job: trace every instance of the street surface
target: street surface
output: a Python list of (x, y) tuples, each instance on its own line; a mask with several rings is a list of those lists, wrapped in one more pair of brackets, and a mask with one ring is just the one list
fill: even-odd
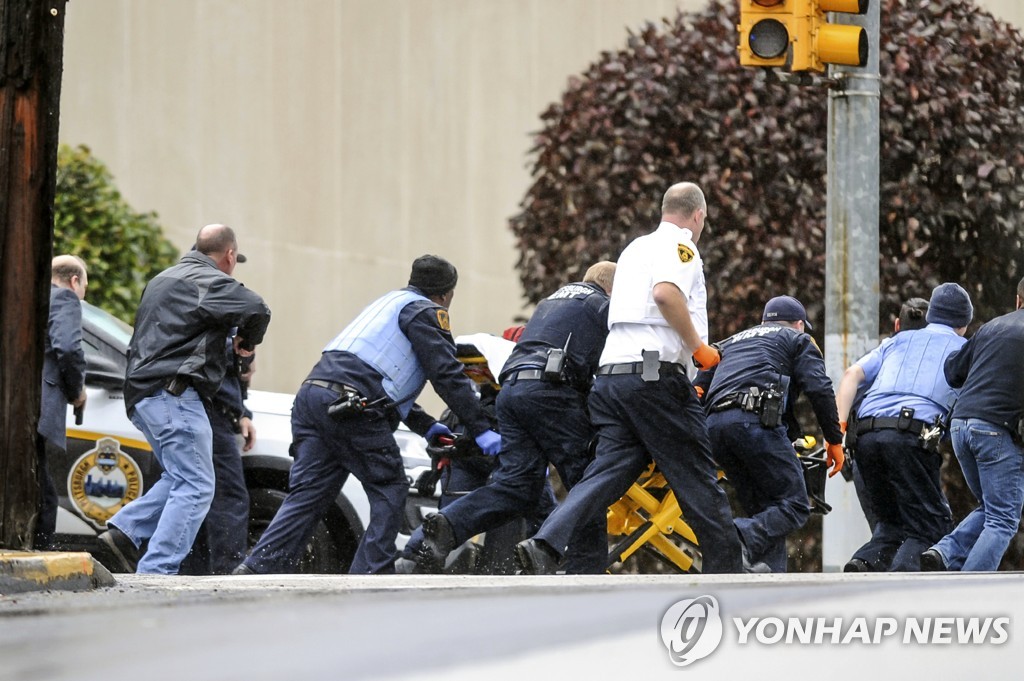
[[(487, 577), (395, 576), (154, 577), (118, 576), (117, 587), (90, 592), (41, 592), (0, 598), (0, 679), (24, 681), (75, 680), (101, 678), (160, 680), (429, 679), (490, 681), (498, 679), (676, 679), (688, 677), (755, 680), (944, 679), (1018, 678), (1024, 647), (1018, 627), (1024, 626), (1024, 575), (866, 575), (823, 574), (711, 576)], [(674, 665), (662, 640), (662, 618), (677, 601), (712, 595), (720, 607), (721, 643), (709, 633), (714, 627), (688, 629), (710, 654), (683, 667)], [(778, 625), (792, 621), (810, 631), (788, 630), (789, 644)]]

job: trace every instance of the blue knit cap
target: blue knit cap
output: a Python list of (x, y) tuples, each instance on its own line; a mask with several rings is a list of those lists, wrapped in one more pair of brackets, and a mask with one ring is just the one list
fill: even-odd
[(948, 282), (939, 285), (933, 290), (926, 315), (926, 322), (941, 324), (956, 328), (965, 327), (970, 323), (973, 317), (973, 306), (968, 292), (956, 283)]

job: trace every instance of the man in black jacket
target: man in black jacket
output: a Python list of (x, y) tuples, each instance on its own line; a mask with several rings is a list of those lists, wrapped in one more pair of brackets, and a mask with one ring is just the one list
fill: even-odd
[(83, 408), (86, 400), (84, 385), (85, 359), (82, 347), (82, 322), (81, 301), (85, 296), (88, 280), (85, 264), (79, 258), (69, 255), (59, 255), (52, 260), (50, 302), (42, 378), (41, 409), (38, 432), (44, 441), (38, 448), (37, 475), (40, 484), (41, 498), (33, 545), (38, 550), (49, 548), (55, 531), (58, 504), (56, 488), (47, 467), (47, 458), (66, 450), (66, 419), (68, 403), (77, 409)]
[(952, 411), (951, 440), (966, 482), (980, 504), (952, 532), (920, 555), (921, 571), (961, 570), (965, 572), (997, 570), (1011, 540), (1017, 532), (1024, 503), (1024, 447), (1021, 442), (1024, 430), (1024, 372), (1020, 363), (1024, 350), (1024, 282), (1023, 278), (1017, 286), (1015, 311), (986, 322), (962, 347), (947, 358), (944, 367), (945, 378), (951, 387), (962, 389)]
[(230, 226), (215, 224), (202, 227), (196, 241), (196, 249), (182, 257), (178, 264), (157, 275), (145, 288), (137, 313), (135, 331), (129, 346), (129, 359), (124, 395), (129, 419), (144, 433), (164, 471), (157, 483), (140, 498), (128, 504), (108, 521), (108, 531), (99, 536), (112, 555), (116, 567), (132, 572), (140, 544), (148, 539), (148, 549), (136, 565), (140, 574), (177, 574), (181, 562), (190, 549), (213, 498), (212, 429), (203, 403), (213, 398), (226, 374), (225, 340), (236, 327), (233, 345), (239, 356), (252, 355), (255, 345), (261, 342), (270, 320), (270, 311), (260, 296), (250, 291), (231, 276), (239, 257), (237, 240)]

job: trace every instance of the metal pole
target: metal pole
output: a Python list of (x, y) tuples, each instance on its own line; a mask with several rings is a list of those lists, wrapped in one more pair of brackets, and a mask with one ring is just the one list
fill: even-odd
[[(879, 70), (880, 0), (871, 0), (866, 15), (833, 14), (829, 16), (836, 23), (858, 24), (865, 28), (869, 43), (868, 64), (863, 68), (830, 66), (835, 86), (829, 93), (828, 108), (825, 357), (827, 372), (837, 387), (845, 368), (878, 344), (879, 312)], [(834, 510), (823, 520), (823, 571), (839, 571), (870, 534), (852, 484), (837, 475), (826, 487), (826, 498)]]

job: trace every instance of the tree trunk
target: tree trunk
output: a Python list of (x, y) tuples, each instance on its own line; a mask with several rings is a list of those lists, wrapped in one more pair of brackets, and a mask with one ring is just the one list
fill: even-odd
[(39, 416), (44, 339), (48, 315), (50, 266), (54, 217), (53, 213), (66, 0), (0, 0), (0, 223), (0, 548), (30, 548), (39, 492), (36, 480), (37, 445), (36, 429)]

